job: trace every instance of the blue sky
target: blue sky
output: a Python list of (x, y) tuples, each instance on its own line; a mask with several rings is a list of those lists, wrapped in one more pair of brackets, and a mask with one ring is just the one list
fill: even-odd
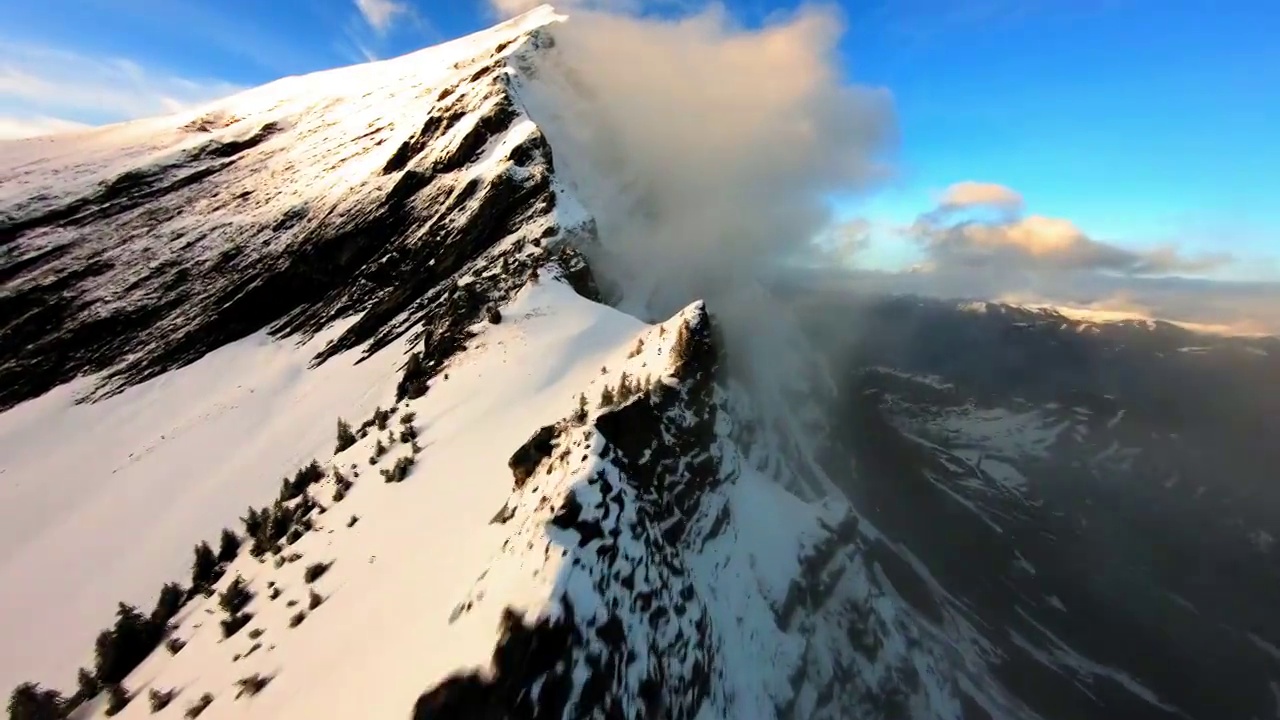
[[(1132, 248), (1174, 243), (1190, 253), (1231, 252), (1239, 261), (1221, 271), (1231, 277), (1280, 277), (1280, 219), (1280, 8), (1271, 0), (870, 0), (841, 2), (849, 27), (840, 55), (850, 80), (887, 87), (895, 98), (901, 134), (897, 179), (869, 200), (841, 208), (842, 215), (868, 215), (879, 225), (904, 225), (932, 207), (947, 186), (966, 179), (997, 183), (1021, 193), (1028, 213), (1068, 219), (1092, 238)], [(66, 121), (96, 124), (148, 114), (287, 75), (395, 55), (482, 28), (494, 20), (487, 4), (465, 0), (358, 0), (308, 0), (0, 0), (0, 123), (57, 126)], [(743, 0), (727, 3), (731, 14), (750, 27), (795, 4), (773, 0)], [(915, 260), (910, 243), (880, 243), (880, 263)], [(382, 19), (376, 11), (404, 7)]]

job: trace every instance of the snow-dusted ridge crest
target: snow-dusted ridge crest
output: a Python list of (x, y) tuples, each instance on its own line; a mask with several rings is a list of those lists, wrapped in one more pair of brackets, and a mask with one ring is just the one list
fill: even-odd
[[(528, 241), (553, 240), (587, 222), (580, 206), (557, 188), (549, 147), (509, 90), (510, 60), (535, 28), (560, 18), (545, 7), (490, 30), (393, 60), (285, 79), (184, 114), (0, 146), (0, 408), (30, 399), (74, 378), (97, 373), (101, 392), (111, 393), (191, 362), (215, 348), (267, 327), (276, 335), (311, 335), (343, 317), (361, 315), (319, 358), (362, 345), (372, 352), (422, 318), (426, 308), (445, 301), (469, 268), (503, 264)], [(497, 301), (512, 289), (507, 283), (484, 290)]]
[[(995, 715), (1026, 714), (986, 678), (993, 654), (969, 627), (969, 616), (841, 501), (806, 502), (787, 490), (792, 458), (782, 458), (724, 368), (711, 309), (697, 303), (652, 326), (604, 304), (580, 248), (594, 241), (594, 223), (556, 175), (552, 149), (519, 100), (519, 81), (562, 17), (545, 7), (485, 32), (394, 60), (279, 81), (187, 114), (0, 147), (0, 407), (9, 506), (50, 520), (26, 536), (4, 535), (4, 643), (33, 651), (0, 667), (6, 674), (67, 679), (96, 627), (110, 622), (107, 598), (67, 602), (81, 587), (37, 572), (72, 556), (97, 592), (142, 604), (163, 580), (187, 571), (190, 544), (234, 518), (198, 512), (224, 493), (270, 517), (214, 574), (170, 617), (163, 646), (132, 667), (119, 686), (136, 697), (116, 717), (148, 717), (152, 690), (178, 696), (162, 713), (177, 714), (212, 695), (199, 717), (526, 717), (725, 718), (962, 717), (976, 705)], [(70, 446), (146, 411), (186, 378), (246, 374), (247, 394), (277, 394), (276, 413), (320, 392), (295, 378), (325, 372), (327, 386), (365, 383), (353, 396), (335, 394), (264, 438), (235, 401), (192, 394), (178, 410), (165, 408), (79, 466), (63, 466), (23, 446), (29, 417), (66, 429)], [(283, 370), (264, 381), (247, 378), (257, 356), (226, 362), (227, 351), (254, 344), (291, 350)], [(187, 489), (173, 477), (206, 487), (170, 513), (135, 511)], [(113, 692), (83, 693), (78, 717), (105, 715)], [(303, 472), (272, 503), (277, 477), (320, 457), (318, 477)], [(351, 419), (358, 435), (331, 454), (333, 416)], [(177, 430), (187, 448), (215, 446), (199, 463), (164, 447)], [(30, 489), (50, 475), (68, 483), (52, 501)], [(276, 454), (270, 447), (318, 429), (325, 435)], [(102, 531), (91, 543), (71, 531), (80, 526)], [(72, 388), (98, 402), (72, 406)], [(210, 416), (237, 421), (215, 434)]]

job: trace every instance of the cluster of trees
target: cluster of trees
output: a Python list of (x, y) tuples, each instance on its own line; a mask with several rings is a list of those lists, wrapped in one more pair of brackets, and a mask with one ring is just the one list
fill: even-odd
[[(113, 626), (100, 632), (95, 641), (95, 661), (93, 670), (80, 668), (77, 691), (69, 697), (56, 690), (31, 682), (21, 683), (11, 693), (8, 709), (11, 720), (53, 720), (65, 717), (76, 708), (106, 690), (110, 695), (107, 712), (121, 710), (133, 696), (121, 685), (125, 678), (161, 644), (166, 644), (170, 652), (176, 654), (185, 645), (179, 638), (169, 636), (172, 629), (170, 623), (187, 601), (198, 595), (210, 596), (229, 565), (238, 555), (246, 538), (253, 542), (249, 552), (256, 557), (275, 549), (294, 531), (299, 536), (311, 527), (309, 516), (318, 506), (305, 490), (325, 476), (323, 467), (314, 460), (297, 471), (292, 479), (284, 478), (279, 496), (273, 505), (257, 510), (250, 508), (244, 519), (245, 539), (228, 528), (223, 528), (216, 552), (208, 541), (195, 545), (191, 569), (191, 586), (185, 589), (177, 583), (164, 584), (151, 614), (144, 614), (135, 606), (120, 601)], [(222, 623), (224, 635), (231, 636), (253, 617), (242, 610), (253, 595), (238, 576), (220, 598), (219, 604), (230, 614)]]
[[(162, 643), (174, 655), (186, 645), (180, 638), (170, 637), (172, 620), (186, 602), (198, 595), (211, 596), (214, 588), (248, 540), (250, 554), (258, 558), (268, 552), (281, 552), (283, 542), (291, 543), (312, 528), (310, 516), (319, 506), (306, 490), (325, 477), (325, 469), (315, 460), (282, 480), (279, 495), (272, 505), (258, 509), (250, 507), (243, 518), (244, 537), (224, 527), (216, 550), (205, 540), (194, 547), (189, 589), (175, 583), (164, 584), (152, 613), (144, 615), (136, 606), (119, 602), (114, 625), (102, 631), (96, 639), (94, 669), (80, 668), (76, 693), (70, 696), (33, 682), (22, 683), (12, 691), (7, 708), (11, 720), (61, 720), (82, 704), (106, 690), (110, 695), (107, 714), (115, 714), (133, 698), (122, 684), (124, 679)], [(253, 616), (243, 610), (254, 596), (239, 575), (219, 597), (219, 604), (229, 615), (222, 622), (223, 634), (229, 637), (247, 624)], [(397, 402), (422, 396), (427, 390), (430, 375), (419, 353), (411, 353), (396, 391)], [(385, 432), (396, 409), (379, 409), (359, 427), (359, 435), (343, 418), (338, 418), (335, 454), (350, 448), (373, 427)], [(388, 482), (404, 481), (415, 460), (407, 455), (382, 472)], [(401, 417), (400, 442), (411, 444), (415, 455), (419, 450), (413, 412)], [(149, 699), (155, 712), (169, 704), (176, 692), (152, 689)], [(342, 501), (354, 482), (336, 471), (334, 502)], [(214, 700), (207, 692), (185, 714), (194, 719)], [(328, 570), (328, 564), (318, 563), (305, 570), (308, 583)], [(387, 450), (379, 437), (371, 465)], [(324, 599), (312, 590), (309, 606), (313, 611)], [(389, 431), (388, 442), (394, 442), (394, 431)], [(353, 515), (347, 527), (359, 520)]]
[[(639, 378), (629, 375), (624, 370), (621, 374), (617, 388), (605, 385), (602, 390), (598, 406), (602, 409), (623, 404), (632, 398), (643, 393), (646, 389), (654, 386), (654, 382), (650, 376), (642, 382)], [(584, 402), (580, 401), (580, 405), (574, 416), (576, 420), (579, 416), (584, 420), (586, 415)]]
[(103, 631), (96, 637), (94, 668), (81, 668), (78, 674), (76, 693), (66, 698), (59, 691), (28, 682), (20, 684), (11, 694), (7, 709), (11, 720), (56, 720), (65, 717), (82, 704), (106, 690), (110, 695), (107, 712), (113, 714), (126, 706), (132, 696), (122, 685), (125, 678), (160, 645), (171, 630), (170, 624), (189, 595), (175, 582), (163, 586), (154, 608), (150, 614), (144, 614), (135, 606), (122, 602), (118, 604), (114, 626)]
[(425, 394), (429, 386), (429, 372), (423, 363), (421, 356), (418, 352), (413, 352), (408, 359), (403, 373), (396, 390), (396, 401), (399, 402), (406, 399), (415, 399)]

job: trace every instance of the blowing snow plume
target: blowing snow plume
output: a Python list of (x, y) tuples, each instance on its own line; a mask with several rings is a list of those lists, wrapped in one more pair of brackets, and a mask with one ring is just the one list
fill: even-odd
[(598, 271), (617, 285), (624, 308), (641, 315), (666, 315), (691, 300), (706, 298), (732, 335), (739, 319), (757, 318), (760, 308), (749, 300), (759, 272), (805, 247), (827, 221), (826, 198), (862, 190), (883, 174), (879, 159), (895, 137), (889, 93), (844, 83), (834, 53), (843, 25), (835, 9), (810, 7), (754, 31), (737, 27), (723, 9), (714, 5), (699, 14), (671, 21), (579, 9), (550, 32), (555, 49), (540, 54), (538, 71), (525, 100), (556, 151), (556, 166), (597, 221), (602, 250), (594, 260)]

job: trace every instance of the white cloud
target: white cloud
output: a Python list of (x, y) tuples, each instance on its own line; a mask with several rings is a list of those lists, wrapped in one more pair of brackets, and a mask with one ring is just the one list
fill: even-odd
[(410, 9), (405, 3), (394, 0), (355, 0), (356, 6), (369, 25), (379, 32), (384, 32), (390, 28), (392, 22), (399, 16), (410, 13)]
[(19, 117), (8, 117), (0, 116), (0, 140), (18, 139), (38, 136), (86, 128), (88, 124), (53, 117), (41, 116)]
[(943, 207), (954, 208), (981, 206), (993, 207), (1013, 211), (1020, 210), (1023, 204), (1023, 197), (1014, 190), (1000, 184), (969, 181), (952, 184), (943, 194), (940, 203)]
[[(742, 312), (744, 325), (757, 325), (747, 304), (735, 295), (751, 291), (749, 279), (778, 260), (807, 250), (808, 242), (828, 222), (828, 197), (855, 193), (881, 180), (882, 160), (894, 147), (896, 128), (891, 96), (885, 91), (847, 83), (836, 52), (844, 25), (837, 9), (809, 7), (753, 30), (740, 27), (722, 6), (708, 10), (676, 19), (578, 11), (554, 29), (555, 51), (539, 56), (547, 71), (539, 73), (530, 113), (556, 150), (557, 167), (576, 183), (579, 196), (598, 223), (605, 251), (594, 260), (602, 275), (627, 279), (623, 295), (660, 315), (700, 297), (713, 304), (726, 327)], [(857, 252), (863, 230), (851, 225), (829, 238), (844, 252)]]
[(60, 49), (0, 41), (0, 118), (14, 128), (34, 117), (46, 121), (98, 124), (172, 112), (230, 94), (241, 89), (231, 84), (214, 80), (193, 80), (147, 69), (128, 59), (94, 57)]
[(551, 4), (558, 10), (564, 12), (586, 11), (610, 13), (616, 15), (635, 15), (647, 10), (672, 9), (687, 14), (706, 8), (715, 4), (699, 0), (555, 0), (551, 3), (546, 0), (489, 0), (489, 5), (498, 16), (506, 18), (519, 15), (545, 4)]
[[(919, 216), (905, 233), (925, 251), (932, 268), (994, 268), (1043, 272), (1082, 271), (1100, 271), (1139, 275), (1160, 275), (1178, 273), (1200, 273), (1215, 270), (1231, 262), (1231, 256), (1223, 253), (1188, 258), (1173, 246), (1133, 249), (1093, 238), (1069, 220), (1038, 215), (1021, 215), (1023, 201), (1020, 194), (1005, 186), (988, 183), (964, 182), (951, 186), (942, 196), (937, 207)], [(994, 209), (1000, 211), (999, 217), (972, 216), (968, 210)]]

